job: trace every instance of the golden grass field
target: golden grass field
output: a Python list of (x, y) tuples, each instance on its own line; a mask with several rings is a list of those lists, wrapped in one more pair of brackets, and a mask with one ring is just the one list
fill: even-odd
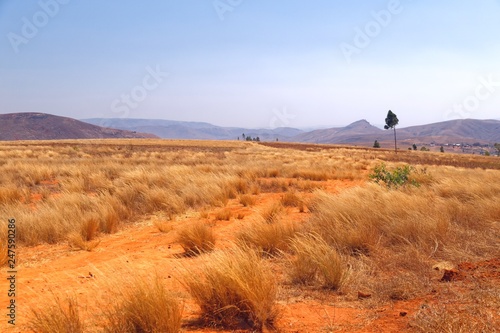
[[(1, 332), (232, 332), (261, 331), (296, 332), (497, 332), (500, 324), (500, 158), (432, 152), (383, 150), (325, 145), (226, 141), (139, 140), (84, 140), (1, 142), (0, 149), (0, 261), (3, 275), (7, 278), (7, 220), (16, 218), (16, 326), (9, 325), (5, 314), (0, 325)], [(383, 162), (388, 171), (411, 164), (411, 174), (405, 186), (392, 187), (374, 183), (369, 177)], [(9, 281), (2, 277), (0, 284), (0, 304), (7, 314)]]

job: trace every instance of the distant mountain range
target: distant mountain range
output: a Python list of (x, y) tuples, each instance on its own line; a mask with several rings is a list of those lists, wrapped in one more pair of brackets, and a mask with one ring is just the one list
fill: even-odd
[[(133, 131), (152, 133), (162, 138), (195, 139), (232, 140), (242, 137), (243, 133), (247, 136), (258, 137), (263, 141), (283, 141), (361, 145), (371, 146), (375, 140), (382, 142), (391, 142), (393, 138), (393, 130), (383, 130), (372, 125), (367, 120), (359, 120), (347, 126), (309, 131), (304, 131), (296, 128), (252, 129), (216, 126), (208, 123), (162, 120), (136, 119), (92, 118), (82, 120), (96, 125)], [(493, 120), (460, 119), (403, 128), (397, 128), (398, 141), (402, 144), (425, 144), (467, 143), (472, 144), (478, 142), (482, 144), (500, 142), (500, 120)]]
[(284, 141), (290, 140), (297, 135), (304, 132), (301, 130), (293, 128), (282, 127), (274, 129), (253, 129), (234, 127), (222, 127), (202, 122), (192, 122), (152, 119), (93, 118), (81, 120), (91, 124), (108, 127), (140, 132), (151, 133), (163, 138), (176, 139), (224, 140), (235, 140), (239, 137), (241, 140), (243, 135), (254, 138), (259, 137), (260, 140), (267, 141), (275, 140), (277, 138)]
[(157, 136), (151, 134), (137, 133), (133, 131), (99, 127), (91, 124), (70, 118), (41, 113), (11, 113), (9, 114), (0, 114), (0, 140), (43, 140), (66, 139), (116, 138), (152, 138)]
[[(347, 126), (309, 131), (286, 127), (273, 129), (253, 129), (234, 127), (222, 127), (208, 123), (150, 119), (93, 118), (81, 120), (41, 113), (12, 113), (10, 114), (0, 114), (0, 140), (72, 139), (109, 138), (155, 138), (217, 140), (230, 140), (243, 139), (243, 135), (254, 138), (258, 137), (262, 141), (278, 141), (340, 144), (368, 146), (372, 146), (374, 141), (390, 144), (393, 140), (393, 131), (381, 129), (372, 125), (365, 120), (357, 121)], [(399, 145), (443, 144), (463, 143), (470, 144), (476, 143), (485, 144), (500, 142), (500, 120), (490, 120), (462, 119), (396, 129)]]

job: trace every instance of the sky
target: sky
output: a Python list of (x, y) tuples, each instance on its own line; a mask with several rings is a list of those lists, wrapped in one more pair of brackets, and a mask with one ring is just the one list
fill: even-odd
[(273, 0), (106, 0), (42, 0), (36, 1), (0, 0), (0, 113), (41, 112), (81, 119), (88, 118), (137, 118), (208, 122), (216, 125), (255, 128), (295, 127), (300, 128), (340, 126), (364, 119), (375, 125), (382, 125), (389, 109), (398, 115), (400, 127), (464, 118), (500, 119), (500, 0), (457, 1), (453, 0)]

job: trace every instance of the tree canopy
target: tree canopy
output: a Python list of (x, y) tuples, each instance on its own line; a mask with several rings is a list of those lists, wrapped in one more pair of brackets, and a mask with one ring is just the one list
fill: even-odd
[(385, 121), (386, 125), (384, 127), (386, 130), (390, 128), (394, 128), (397, 124), (398, 126), (399, 121), (396, 114), (395, 114), (390, 110), (389, 110), (386, 119), (385, 117)]
[(399, 121), (396, 114), (395, 114), (390, 110), (389, 110), (386, 118), (385, 119), (386, 126), (385, 124), (384, 128), (385, 130), (392, 128), (394, 129), (394, 135), (395, 149), (396, 154), (397, 152), (397, 147), (396, 130), (395, 126), (397, 125)]

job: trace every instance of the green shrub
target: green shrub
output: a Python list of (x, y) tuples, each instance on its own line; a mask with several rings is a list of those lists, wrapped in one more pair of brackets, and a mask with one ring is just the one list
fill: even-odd
[(410, 178), (410, 174), (415, 171), (414, 167), (407, 165), (401, 167), (397, 167), (392, 171), (387, 169), (384, 163), (382, 163), (374, 168), (373, 173), (369, 175), (370, 179), (378, 184), (384, 183), (388, 188), (397, 188), (401, 186), (410, 185), (419, 187), (417, 186), (421, 185), (415, 180)]

